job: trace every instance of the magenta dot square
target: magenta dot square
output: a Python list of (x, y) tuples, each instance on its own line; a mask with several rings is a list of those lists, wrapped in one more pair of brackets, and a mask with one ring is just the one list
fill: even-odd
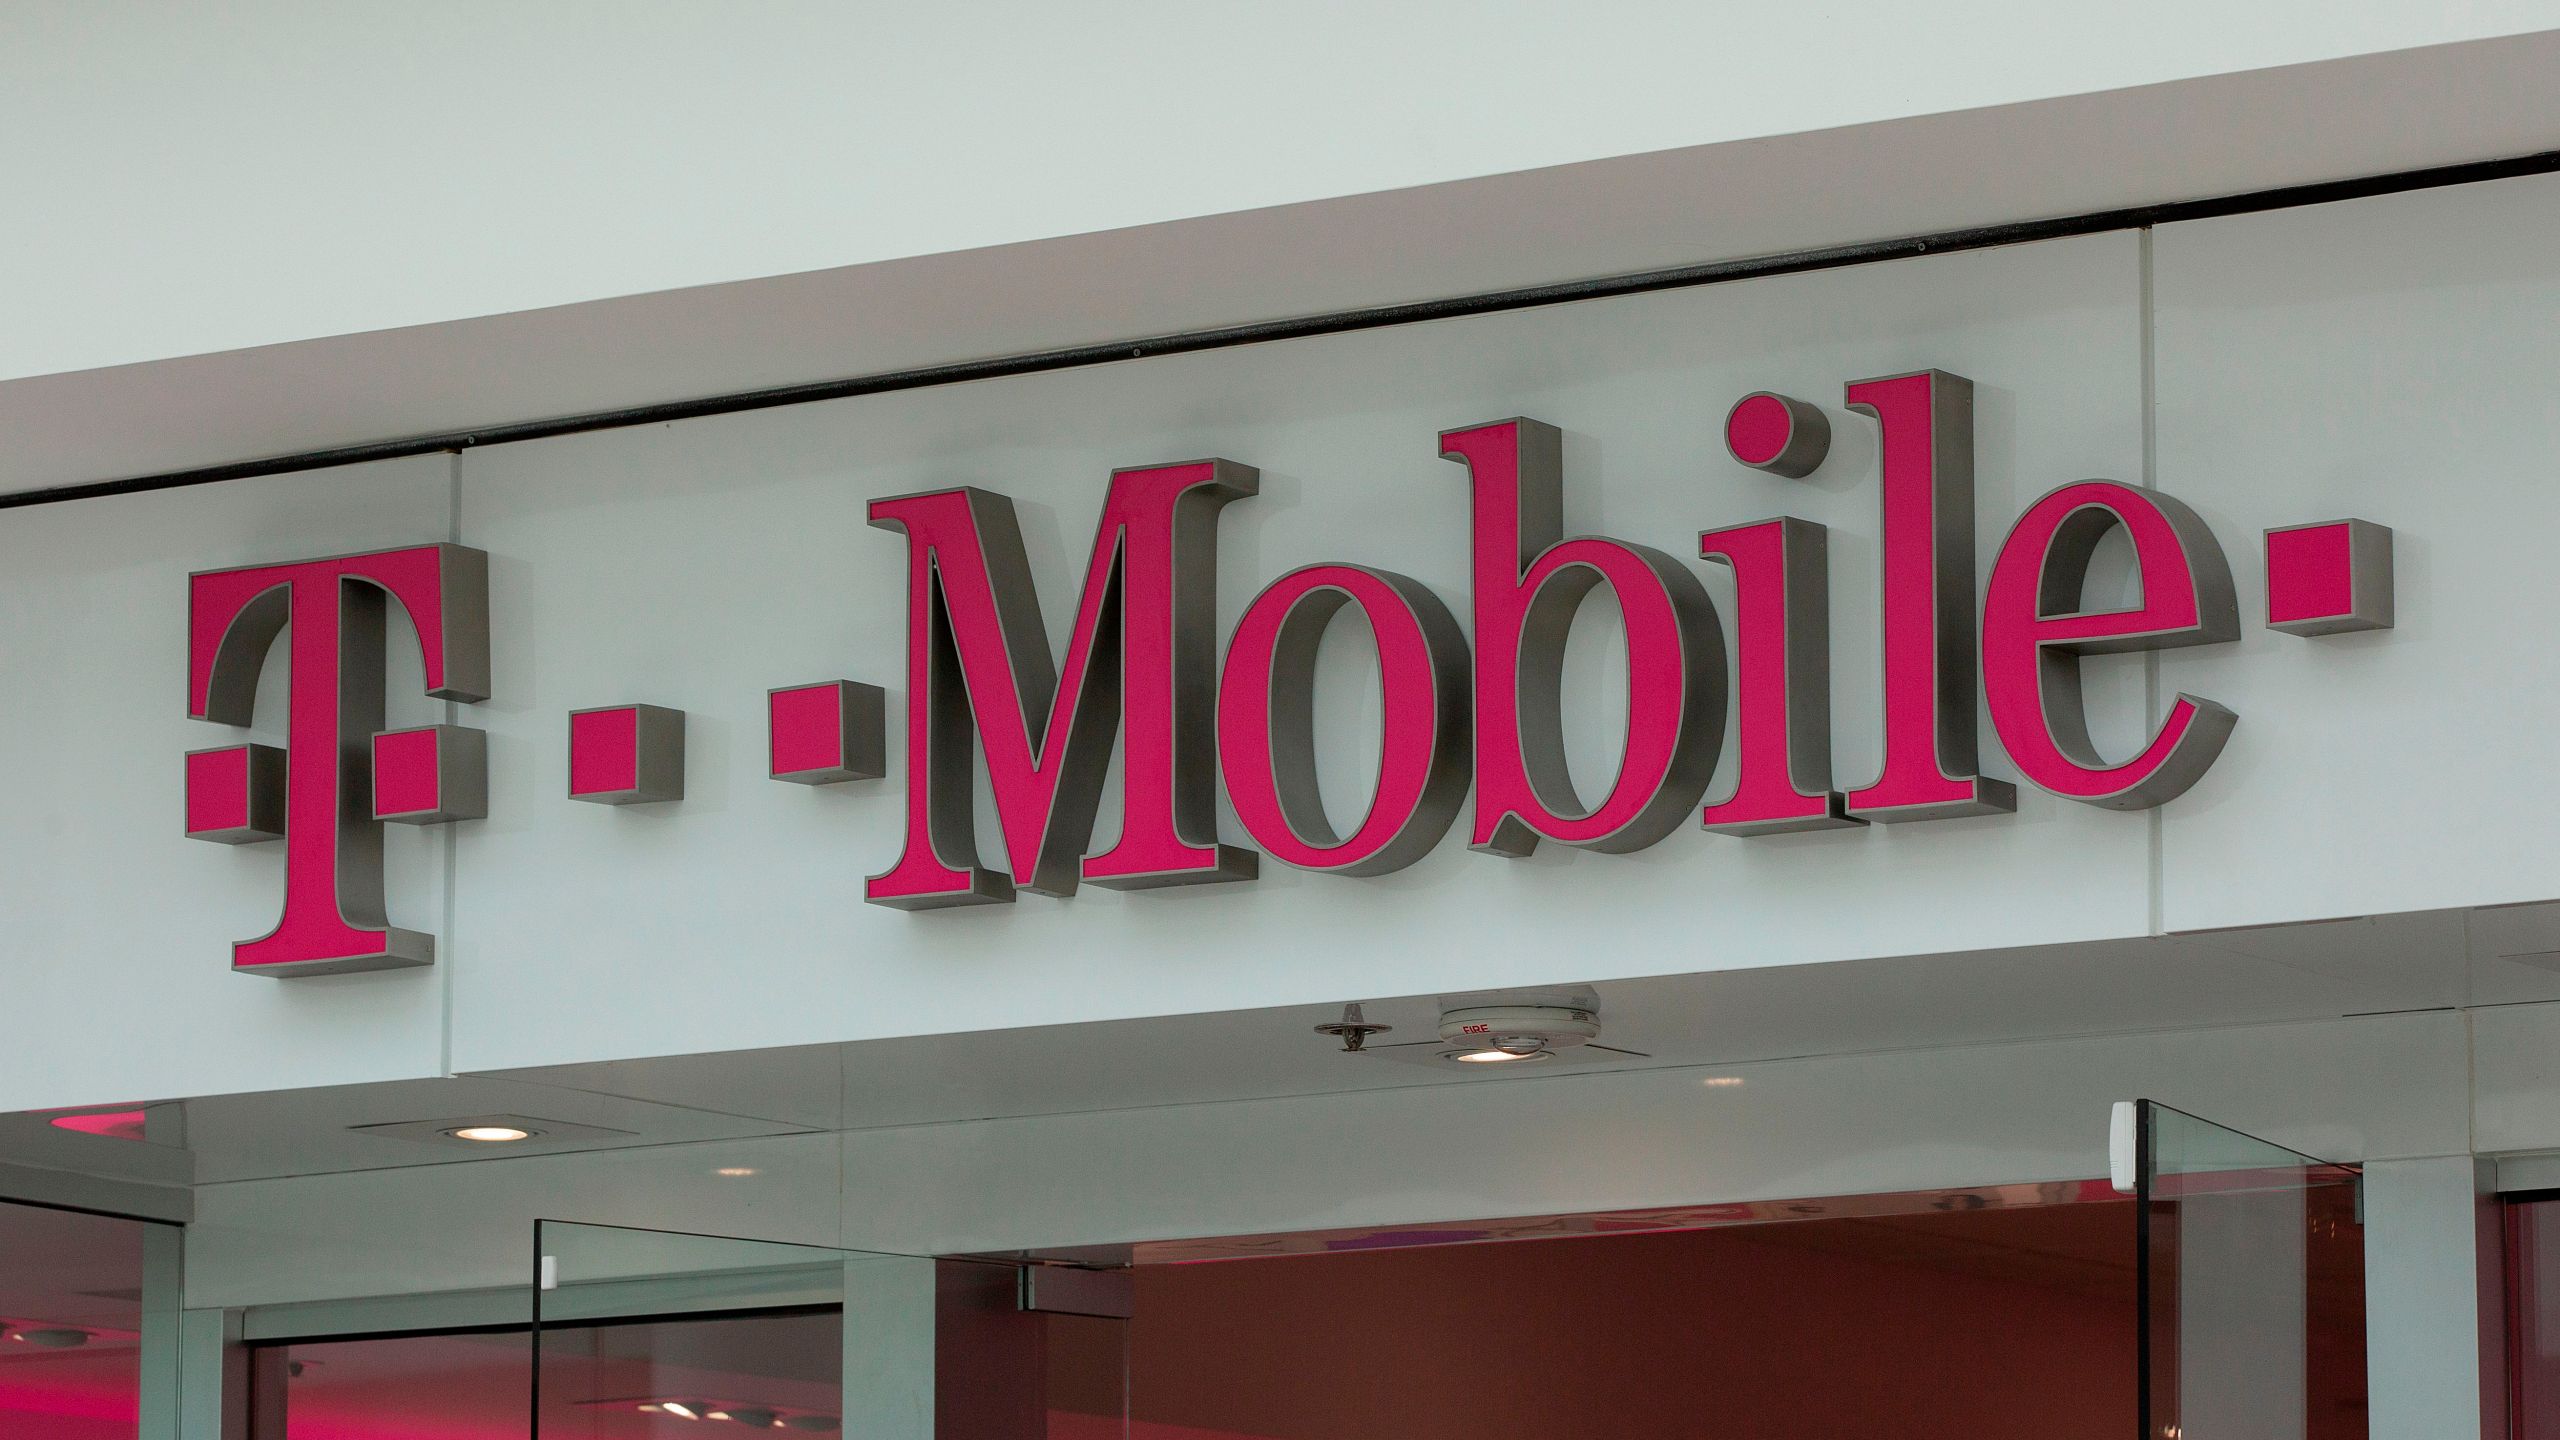
[(2342, 523), (2271, 532), (2268, 537), (2269, 609), (2271, 621), (2290, 622), (2334, 617), (2351, 611), (2354, 603), (2349, 534)]
[(237, 746), (191, 753), (186, 758), (187, 832), (192, 835), (232, 829), (248, 823), (248, 746)]
[(768, 696), (771, 778), (813, 786), (882, 776), (885, 772), (883, 695), (876, 687), (839, 680), (774, 689)]
[(378, 817), (437, 810), (440, 790), (437, 736), (433, 727), (377, 734), (373, 740), (375, 811)]
[(573, 712), (569, 718), (569, 794), (571, 799), (617, 805), (679, 800), (683, 792), (684, 711), (643, 704), (603, 707)]
[(842, 688), (830, 683), (774, 690), (769, 697), (771, 733), (771, 771), (777, 776), (839, 768), (844, 763), (843, 728), (844, 710)]
[(2265, 532), (2268, 623), (2271, 628), (2301, 635), (2320, 635), (2390, 627), (2394, 620), (2391, 530), (2365, 521), (2349, 519), (2286, 527)]
[(188, 837), (220, 843), (241, 844), (280, 838), (283, 830), (285, 775), (284, 752), (277, 747), (245, 744), (191, 752), (185, 758), (185, 833)]
[(570, 717), (570, 794), (579, 798), (599, 796), (631, 790), (637, 785), (638, 707), (624, 706), (577, 712)]
[(419, 826), (486, 816), (486, 733), (453, 725), (433, 725), (378, 733), (372, 737), (374, 817), (383, 820)]

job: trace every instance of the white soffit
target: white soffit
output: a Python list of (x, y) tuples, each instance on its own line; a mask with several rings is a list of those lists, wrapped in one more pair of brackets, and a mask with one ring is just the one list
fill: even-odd
[[(1536, 1076), (1667, 1068), (1694, 1070), (1706, 1088), (1754, 1085), (1755, 1066), (1798, 1059), (2313, 1021), (2414, 1011), (2485, 1007), (2538, 1035), (2560, 1000), (2560, 972), (2516, 957), (2560, 950), (2560, 903), (2493, 909), (2425, 912), (2090, 943), (1658, 977), (1598, 986), (1603, 1043), (1639, 1052), (1575, 1069), (1466, 1070), (1399, 1063), (1386, 1053), (1348, 1054), (1312, 1028), (1339, 1010), (1305, 1006), (536, 1068), (495, 1074), (191, 1098), (179, 1110), (183, 1138), (147, 1144), (54, 1130), (43, 1113), (0, 1116), (0, 1163), (171, 1185), (444, 1164), (580, 1150), (695, 1145), (763, 1137), (1444, 1085), (1535, 1083)], [(1372, 1043), (1387, 1047), (1431, 1038), (1440, 1006), (1432, 996), (1363, 997), (1368, 1017), (1395, 1027)], [(441, 1128), (499, 1114), (560, 1136), (519, 1146), (432, 1144)], [(376, 1127), (405, 1124), (429, 1132), (429, 1143), (385, 1138)]]
[(2542, 32), (1864, 125), (1645, 154), (1160, 224), (0, 383), (0, 493), (70, 486), (394, 438), (1412, 300), (2532, 154), (2560, 133), (2560, 32)]
[[(1664, 976), (1597, 985), (1602, 1044), (1638, 1053), (1594, 1060), (1603, 1069), (1744, 1067), (1780, 1060), (2336, 1019), (2380, 1014), (2560, 1002), (2560, 973), (2508, 958), (2509, 944), (2560, 947), (2560, 903), (2493, 911), (2436, 911), (2206, 933)], [(1444, 1084), (1507, 1084), (1575, 1070), (1408, 1065), (1385, 1051), (1435, 1036), (1440, 1003), (1433, 996), (1343, 996), (1392, 1028), (1355, 1056), (1312, 1029), (1339, 1010), (1306, 1006), (521, 1069), (490, 1077), (828, 1131)]]

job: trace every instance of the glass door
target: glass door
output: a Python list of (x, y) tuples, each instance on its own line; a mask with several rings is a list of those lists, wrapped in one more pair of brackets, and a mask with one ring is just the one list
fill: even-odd
[(2363, 1239), (2356, 1168), (2322, 1161), (2147, 1100), (2119, 1106), (2116, 1135), (2119, 1185), (2129, 1176), (2136, 1196), (2139, 1389), (2144, 1440), (2362, 1440), (2366, 1435)]
[(930, 1440), (938, 1433), (987, 1440), (1041, 1440), (1047, 1429), (1050, 1328), (1021, 1266), (999, 1261), (931, 1258), (560, 1222), (538, 1226), (532, 1406), (534, 1440), (748, 1440), (741, 1430), (778, 1431), (815, 1440), (842, 1434), (869, 1440)]

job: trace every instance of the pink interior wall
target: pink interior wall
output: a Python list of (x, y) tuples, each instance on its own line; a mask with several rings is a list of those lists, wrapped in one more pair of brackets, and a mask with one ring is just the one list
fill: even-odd
[(138, 1428), (139, 1352), (131, 1343), (106, 1342), (99, 1349), (75, 1351), (0, 1350), (0, 1440), (134, 1440)]
[[(1562, 1440), (1721, 1434), (1763, 1440), (1835, 1440), (1844, 1435), (1889, 1435), (1901, 1440), (2122, 1440), (2134, 1424), (2132, 1220), (2126, 1205), (2098, 1204), (2035, 1212), (1986, 1212), (1625, 1237), (1370, 1252), (1159, 1267), (1138, 1274), (1138, 1318), (1128, 1327), (1129, 1391), (1140, 1440), (1252, 1436), (1278, 1440), (1482, 1440), (1490, 1432)], [(1091, 1352), (1099, 1332), (1086, 1332), (1085, 1354), (1063, 1334), (1055, 1360), (1053, 1440), (1100, 1440), (1111, 1429), (1077, 1417), (1110, 1414), (1109, 1356)]]

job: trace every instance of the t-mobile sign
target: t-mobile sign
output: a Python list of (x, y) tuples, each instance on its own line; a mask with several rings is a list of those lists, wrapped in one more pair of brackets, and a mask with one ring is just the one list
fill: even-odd
[[(2081, 688), (2083, 655), (2232, 641), (2240, 630), (2230, 561), (2196, 513), (2169, 495), (2112, 480), (2076, 480), (2051, 490), (2012, 522), (1977, 597), (1971, 383), (1926, 371), (1847, 383), (1839, 419), (1805, 399), (1761, 392), (1731, 406), (1724, 440), (1737, 462), (1796, 479), (1824, 465), (1835, 422), (1876, 427), (1880, 604), (1883, 757), (1879, 774), (1844, 789), (1832, 775), (1827, 530), (1791, 516), (1704, 530), (1687, 556), (1629, 537), (1565, 535), (1562, 435), (1522, 417), (1447, 429), (1437, 440), (1471, 537), (1468, 593), (1449, 597), (1389, 569), (1317, 563), (1274, 578), (1222, 632), (1216, 603), (1221, 511), (1257, 494), (1256, 471), (1224, 458), (1124, 469), (1110, 476), (1064, 654), (1047, 634), (1011, 501), (981, 488), (948, 489), (872, 500), (870, 523), (903, 536), (907, 587), (902, 844), (865, 888), (870, 902), (918, 911), (1077, 890), (1251, 881), (1262, 859), (1357, 878), (1410, 866), (1462, 821), (1472, 849), (1517, 858), (1547, 843), (1625, 854), (1692, 824), (1733, 837), (2008, 811), (2014, 785), (1981, 773), (1975, 715), (1987, 711), (2011, 769), (2053, 795), (2118, 810), (2158, 806), (2190, 788), (2220, 753), (2237, 717), (2207, 697), (2176, 695), (2133, 755), (2103, 756), (2091, 738)], [(237, 743), (186, 757), (187, 834), (212, 841), (285, 843), (285, 903), (275, 931), (233, 947), (240, 971), (293, 975), (430, 963), (433, 939), (386, 923), (380, 825), (478, 818), (490, 805), (481, 732), (453, 724), (384, 730), (386, 624), (394, 608), (418, 631), (429, 695), (470, 702), (490, 693), (486, 557), (463, 546), (429, 546), (202, 573), (190, 582), (189, 714), (238, 727), (250, 723), (260, 670), (280, 633), (291, 632), (284, 747)], [(2270, 627), (2306, 636), (2389, 626), (2391, 531), (2359, 519), (2284, 526), (2263, 536)], [(1314, 673), (1321, 636), (1344, 610), (1357, 610), (1375, 639), (1383, 735), (1368, 808), (1348, 834), (1333, 826), (1317, 796)], [(778, 684), (764, 698), (772, 778), (806, 785), (884, 779), (888, 704), (877, 684), (824, 678)], [(570, 799), (609, 804), (674, 804), (683, 798), (684, 713), (635, 702), (565, 716)], [(1580, 793), (1566, 770), (1562, 668), (1567, 634), (1582, 599), (1604, 586), (1617, 601), (1628, 662), (1619, 769), (1605, 794)], [(2140, 598), (2124, 608), (2085, 609), (2093, 556), (2120, 531)], [(981, 755), (1003, 844), (996, 864), (974, 830)], [(1093, 851), (1116, 748), (1120, 833)], [(1719, 615), (1699, 562), (1731, 570), (1733, 613)], [(1219, 839), (1220, 787), (1249, 846)], [(1716, 784), (1730, 722), (1735, 773)]]

